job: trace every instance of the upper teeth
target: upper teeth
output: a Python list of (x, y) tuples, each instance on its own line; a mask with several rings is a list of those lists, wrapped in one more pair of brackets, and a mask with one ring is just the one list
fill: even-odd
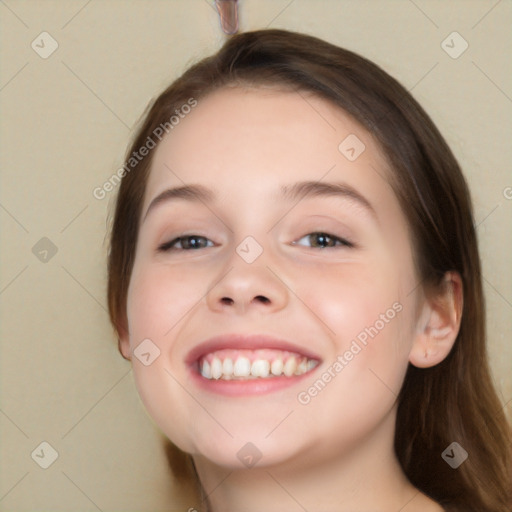
[(209, 363), (205, 356), (200, 362), (200, 372), (202, 376), (208, 379), (221, 379), (225, 380), (247, 378), (269, 378), (284, 375), (288, 377), (295, 375), (302, 375), (316, 366), (319, 362), (302, 356), (289, 355), (285, 358), (281, 357), (277, 357), (271, 362), (267, 359), (255, 359), (252, 363), (248, 357), (241, 355), (234, 360), (229, 357), (224, 357), (213, 356)]

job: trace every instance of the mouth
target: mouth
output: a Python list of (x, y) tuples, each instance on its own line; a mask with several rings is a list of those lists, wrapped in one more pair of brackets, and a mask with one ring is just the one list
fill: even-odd
[(210, 353), (199, 359), (199, 372), (206, 379), (225, 380), (269, 379), (282, 376), (290, 377), (302, 375), (313, 369), (318, 365), (318, 361), (299, 354), (287, 351), (268, 349), (254, 350), (240, 350), (224, 349)]
[(320, 358), (308, 350), (287, 341), (263, 335), (252, 336), (236, 335), (230, 335), (210, 339), (194, 348), (189, 354), (186, 360), (195, 381), (201, 387), (210, 391), (228, 395), (243, 395), (267, 393), (294, 384), (311, 373), (321, 362)]

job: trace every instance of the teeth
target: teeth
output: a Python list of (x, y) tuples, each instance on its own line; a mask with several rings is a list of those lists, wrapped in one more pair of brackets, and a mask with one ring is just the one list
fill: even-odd
[(298, 365), (297, 364), (297, 369), (295, 373), (296, 374), (301, 375), (307, 372), (307, 359), (302, 359)]
[(285, 376), (290, 377), (294, 374), (297, 368), (297, 365), (295, 357), (290, 357), (286, 362), (284, 365), (283, 372)]
[(270, 364), (268, 360), (264, 360), (260, 359), (253, 362), (251, 368), (251, 375), (255, 377), (260, 377), (264, 378), (268, 376), (270, 368)]
[(288, 356), (285, 362), (280, 356), (271, 362), (266, 359), (257, 359), (251, 362), (249, 358), (244, 356), (240, 356), (234, 361), (229, 357), (222, 359), (215, 356), (209, 361), (205, 358), (201, 359), (200, 372), (203, 377), (212, 380), (240, 380), (260, 378), (269, 378), (283, 376), (289, 377), (302, 375), (313, 369), (318, 365), (318, 361), (296, 356)]
[(271, 373), (275, 376), (279, 376), (282, 374), (283, 366), (283, 361), (280, 359), (276, 359), (272, 362), (271, 367)]
[(223, 361), (222, 368), (222, 373), (226, 376), (232, 376), (233, 374), (234, 367), (233, 362), (231, 358), (227, 358)]
[(318, 365), (318, 362), (314, 360), (308, 360), (307, 362), (307, 366), (306, 371), (309, 371), (314, 368)]
[(222, 363), (220, 359), (216, 357), (214, 357), (211, 363), (211, 372), (213, 379), (219, 379), (222, 375)]
[(210, 365), (206, 359), (203, 359), (201, 371), (202, 376), (206, 378), (211, 379), (212, 377), (211, 372)]
[(250, 375), (251, 369), (251, 364), (249, 359), (245, 357), (239, 357), (235, 363), (233, 372), (234, 376), (241, 377), (247, 377)]

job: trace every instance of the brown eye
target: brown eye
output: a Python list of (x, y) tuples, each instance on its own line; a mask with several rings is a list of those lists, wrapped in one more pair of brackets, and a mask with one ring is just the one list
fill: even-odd
[(326, 233), (322, 232), (315, 232), (307, 235), (299, 240), (310, 239), (313, 248), (322, 248), (320, 249), (335, 247), (335, 246), (342, 247), (353, 247), (353, 244), (349, 241), (345, 239)]
[(206, 248), (205, 241), (209, 242), (208, 238), (201, 236), (192, 234), (176, 238), (159, 246), (158, 250), (162, 252), (173, 250), (193, 250)]

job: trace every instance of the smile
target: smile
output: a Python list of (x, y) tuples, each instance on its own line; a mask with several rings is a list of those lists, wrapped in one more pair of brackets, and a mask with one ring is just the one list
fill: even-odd
[(243, 350), (223, 349), (208, 354), (199, 359), (199, 370), (202, 377), (211, 380), (235, 380), (268, 379), (284, 376), (290, 377), (303, 375), (317, 366), (318, 361), (299, 354), (287, 351), (271, 349)]
[(291, 386), (298, 386), (302, 380), (318, 369), (322, 359), (310, 350), (304, 342), (296, 343), (266, 334), (243, 334), (233, 333), (214, 337), (197, 344), (191, 348), (185, 359), (192, 384), (209, 393), (235, 397), (262, 395), (278, 391)]

